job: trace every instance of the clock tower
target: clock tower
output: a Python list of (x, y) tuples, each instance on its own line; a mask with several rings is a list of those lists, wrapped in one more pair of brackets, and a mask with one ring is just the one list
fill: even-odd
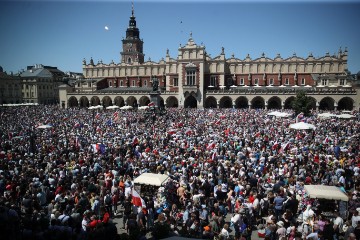
[(132, 3), (132, 14), (129, 21), (129, 25), (126, 31), (126, 38), (122, 40), (122, 47), (123, 51), (119, 54), (121, 54), (121, 62), (125, 63), (130, 64), (137, 62), (141, 64), (144, 62), (143, 45), (143, 41), (139, 38), (140, 36), (140, 32), (138, 28), (136, 26), (136, 22), (134, 14), (134, 7)]

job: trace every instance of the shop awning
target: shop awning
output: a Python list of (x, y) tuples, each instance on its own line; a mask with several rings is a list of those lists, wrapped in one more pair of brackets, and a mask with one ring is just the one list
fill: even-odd
[(305, 189), (308, 194), (309, 194), (310, 198), (326, 199), (330, 200), (334, 200), (349, 201), (348, 196), (337, 187), (336, 186), (316, 185), (305, 185)]
[(169, 177), (168, 175), (160, 174), (147, 173), (143, 173), (134, 180), (134, 184), (140, 184), (158, 186), (162, 186), (166, 181)]

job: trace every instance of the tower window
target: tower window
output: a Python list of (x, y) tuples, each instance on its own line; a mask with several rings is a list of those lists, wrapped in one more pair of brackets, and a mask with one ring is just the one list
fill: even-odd
[(123, 80), (120, 80), (120, 87), (124, 86), (123, 85)]
[(128, 64), (131, 64), (132, 61), (130, 57), (128, 59)]
[(240, 81), (240, 85), (244, 85), (244, 78), (241, 78)]
[(216, 83), (217, 77), (215, 76), (211, 76), (210, 79), (210, 86), (216, 87)]
[(270, 78), (272, 79), (269, 79), (269, 85), (273, 85), (274, 83), (274, 79)]
[(259, 79), (255, 78), (254, 80), (254, 84), (257, 85), (259, 85)]
[(187, 85), (195, 85), (195, 78), (196, 74), (195, 70), (187, 70)]
[(346, 85), (346, 80), (344, 79), (340, 79), (339, 82), (340, 80), (339, 85), (343, 86)]
[(144, 80), (144, 85), (146, 88), (147, 84), (147, 80)]
[(287, 77), (285, 80), (285, 85), (289, 85), (289, 79)]
[(135, 87), (136, 85), (135, 80), (132, 80), (132, 86)]

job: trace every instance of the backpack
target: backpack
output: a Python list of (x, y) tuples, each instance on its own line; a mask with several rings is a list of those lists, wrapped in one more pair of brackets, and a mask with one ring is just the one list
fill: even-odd
[(112, 199), (110, 195), (108, 193), (105, 197), (105, 205), (111, 205), (112, 201)]

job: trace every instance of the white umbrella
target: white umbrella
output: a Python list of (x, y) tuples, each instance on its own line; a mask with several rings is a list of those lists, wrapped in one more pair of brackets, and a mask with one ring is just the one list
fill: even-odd
[(277, 114), (276, 117), (289, 117), (293, 114), (282, 112), (281, 112)]
[(127, 110), (132, 109), (134, 108), (131, 106), (124, 106), (119, 109), (123, 110)]
[(329, 118), (334, 117), (337, 115), (327, 112), (325, 113), (318, 114), (318, 117), (323, 118)]
[(276, 111), (272, 111), (274, 112), (270, 112), (266, 115), (271, 116), (276, 116), (282, 112)]
[(309, 88), (313, 86), (307, 85), (305, 86), (303, 86)]
[(316, 128), (314, 125), (303, 122), (297, 122), (299, 123), (290, 124), (290, 126), (288, 126), (292, 129), (301, 130), (313, 129), (317, 129)]
[(347, 119), (355, 117), (356, 116), (354, 116), (350, 114), (342, 114), (340, 115), (336, 115), (336, 117), (344, 119)]
[(46, 129), (54, 127), (53, 126), (46, 124), (47, 125), (42, 125), (35, 127), (38, 129)]
[(142, 106), (138, 107), (138, 110), (145, 110), (149, 108), (149, 106)]
[(99, 109), (104, 107), (100, 105), (96, 105), (98, 106), (92, 106), (87, 109), (93, 110), (91, 109)]
[(113, 106), (109, 106), (105, 108), (107, 109), (117, 109), (121, 107), (114, 105)]

